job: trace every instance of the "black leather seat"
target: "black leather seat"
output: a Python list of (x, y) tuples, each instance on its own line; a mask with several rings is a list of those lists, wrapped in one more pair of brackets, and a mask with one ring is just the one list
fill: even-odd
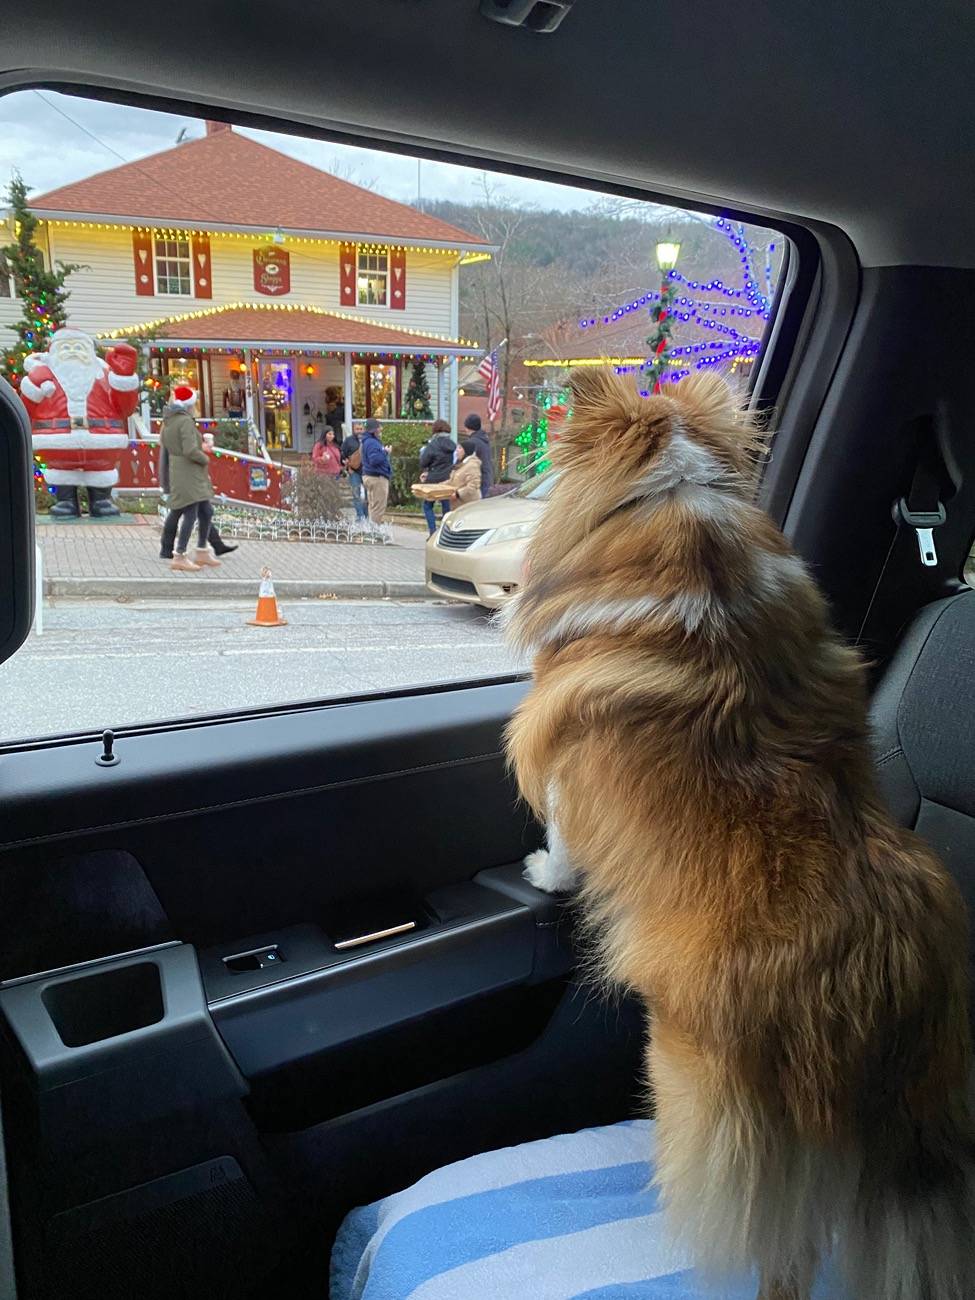
[(975, 591), (968, 591), (926, 607), (911, 625), (876, 691), (871, 711), (881, 787), (896, 818), (903, 825), (914, 828), (933, 847), (958, 882), (974, 925), (970, 942), (970, 969), (975, 971)]

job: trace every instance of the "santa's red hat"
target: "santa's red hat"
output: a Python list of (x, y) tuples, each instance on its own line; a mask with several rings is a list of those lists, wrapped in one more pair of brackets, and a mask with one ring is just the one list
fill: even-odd
[(181, 408), (190, 409), (196, 404), (197, 398), (197, 392), (191, 386), (184, 384), (178, 384), (171, 390), (170, 401), (171, 405)]

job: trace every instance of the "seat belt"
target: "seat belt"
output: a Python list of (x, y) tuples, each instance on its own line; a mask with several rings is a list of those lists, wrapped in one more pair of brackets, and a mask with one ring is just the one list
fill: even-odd
[(855, 644), (860, 645), (878, 596), (883, 586), (891, 560), (904, 527), (914, 529), (921, 563), (923, 567), (937, 567), (938, 557), (934, 539), (934, 530), (946, 522), (946, 510), (941, 498), (941, 489), (943, 465), (938, 445), (932, 431), (921, 443), (912, 482), (907, 496), (895, 499), (891, 511), (896, 528), (858, 632)]
[(915, 530), (922, 566), (933, 567), (939, 563), (934, 540), (933, 530), (946, 522), (946, 509), (940, 498), (941, 489), (940, 460), (936, 447), (931, 443), (926, 443), (917, 464), (909, 494), (895, 502), (892, 512), (895, 521), (899, 526), (903, 524)]

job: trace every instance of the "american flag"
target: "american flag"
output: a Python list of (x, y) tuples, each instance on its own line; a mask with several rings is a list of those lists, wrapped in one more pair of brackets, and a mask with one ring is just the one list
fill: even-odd
[(479, 364), (478, 373), (484, 380), (487, 387), (487, 416), (489, 420), (494, 421), (501, 410), (501, 385), (498, 353), (499, 349), (495, 348), (492, 352), (484, 357)]

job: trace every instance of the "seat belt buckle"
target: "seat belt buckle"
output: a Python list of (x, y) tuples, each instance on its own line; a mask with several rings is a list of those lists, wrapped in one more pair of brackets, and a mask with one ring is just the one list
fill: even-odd
[(905, 498), (900, 498), (893, 509), (895, 520), (915, 529), (921, 562), (925, 567), (934, 567), (939, 563), (934, 541), (933, 530), (946, 522), (946, 511), (944, 506), (939, 500), (934, 511), (911, 511)]

